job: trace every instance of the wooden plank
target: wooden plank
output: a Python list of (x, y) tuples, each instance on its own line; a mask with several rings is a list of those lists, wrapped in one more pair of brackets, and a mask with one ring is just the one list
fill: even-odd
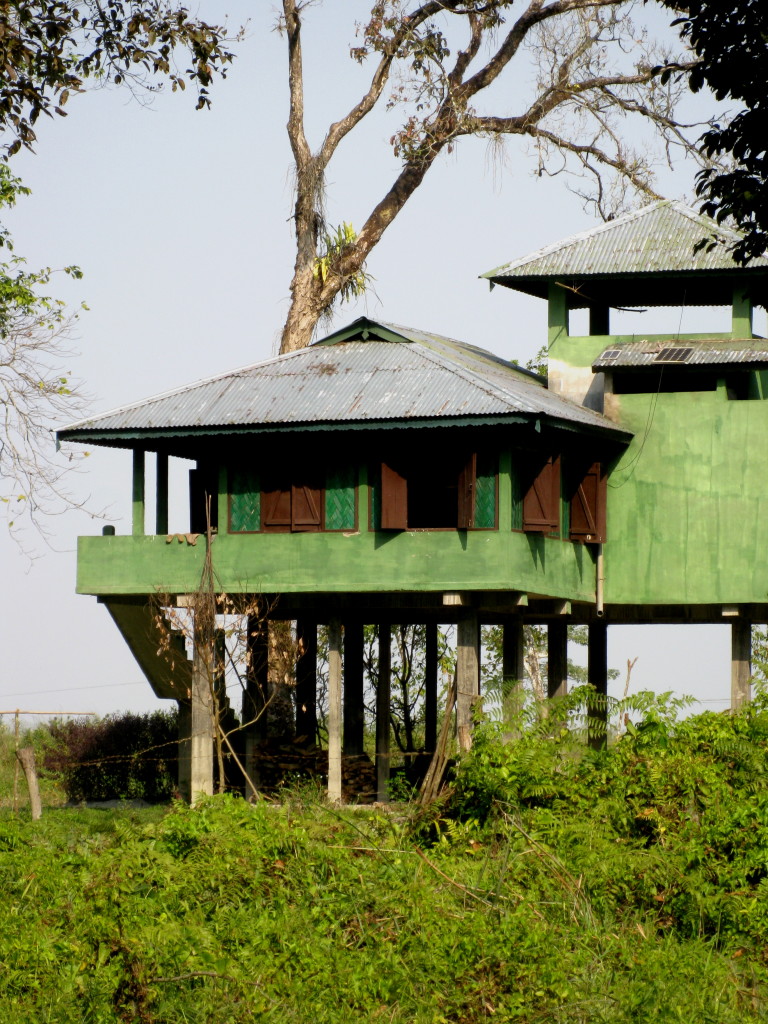
[(407, 489), (407, 480), (398, 470), (386, 463), (382, 462), (381, 467), (381, 530), (407, 530), (407, 506), (408, 502)]

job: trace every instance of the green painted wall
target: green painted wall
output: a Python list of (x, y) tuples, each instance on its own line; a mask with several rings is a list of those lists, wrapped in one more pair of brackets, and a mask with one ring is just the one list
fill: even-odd
[[(607, 539), (605, 546), (605, 600), (607, 604), (724, 604), (765, 603), (768, 595), (768, 401), (728, 399), (723, 387), (719, 391), (606, 396), (606, 414), (635, 433), (635, 438), (610, 473), (608, 496)], [(576, 368), (586, 368), (610, 344), (634, 339), (616, 337), (559, 337), (550, 348), (551, 356)], [(755, 373), (750, 395), (759, 396), (763, 382)]]
[[(214, 539), (214, 568), (224, 591), (282, 593), (302, 592), (472, 590), (517, 590), (576, 601), (594, 601), (595, 571), (591, 552), (582, 545), (556, 539), (506, 531), (447, 531), (393, 532), (221, 535)], [(194, 591), (199, 584), (204, 554), (203, 537), (194, 545), (167, 543), (165, 537), (79, 537), (77, 591), (86, 594), (141, 594), (157, 592), (182, 593)]]

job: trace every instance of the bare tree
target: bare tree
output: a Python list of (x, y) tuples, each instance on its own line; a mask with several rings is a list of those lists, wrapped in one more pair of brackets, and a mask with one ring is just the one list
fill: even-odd
[[(463, 136), (481, 136), (496, 140), (515, 135), (527, 140), (534, 150), (539, 174), (576, 173), (592, 182), (580, 192), (606, 218), (622, 205), (624, 191), (655, 199), (651, 155), (646, 147), (635, 150), (627, 143), (627, 122), (634, 119), (651, 128), (669, 157), (673, 145), (696, 153), (674, 111), (684, 84), (664, 69), (688, 69), (695, 63), (649, 42), (645, 32), (632, 23), (633, 0), (456, 0), (375, 0), (358, 32), (358, 44), (350, 50), (353, 60), (373, 65), (366, 90), (342, 117), (330, 124), (318, 149), (313, 150), (306, 135), (302, 51), (303, 15), (313, 0), (284, 0), (280, 26), (287, 40), (290, 105), (287, 129), (294, 159), (296, 188), (294, 214), (296, 253), (289, 310), (282, 336), (282, 353), (307, 346), (319, 319), (328, 313), (337, 299), (365, 288), (365, 260), (443, 151), (450, 151)], [(400, 108), (402, 124), (390, 141), (402, 165), (390, 188), (373, 206), (358, 234), (347, 225), (329, 232), (322, 215), (327, 170), (341, 142), (378, 106)], [(510, 79), (512, 67), (523, 69), (527, 85), (504, 91), (497, 84)], [(481, 100), (498, 105), (496, 112), (481, 110)]]

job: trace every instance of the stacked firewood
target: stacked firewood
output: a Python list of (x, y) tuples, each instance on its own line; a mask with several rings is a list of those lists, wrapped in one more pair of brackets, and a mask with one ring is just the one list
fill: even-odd
[[(314, 780), (323, 786), (327, 785), (328, 752), (299, 738), (295, 741), (268, 741), (258, 748), (249, 767), (254, 783), (258, 790), (268, 794), (277, 793), (284, 787), (306, 780)], [(370, 803), (376, 800), (376, 774), (374, 765), (367, 754), (342, 756), (342, 798), (345, 803)]]

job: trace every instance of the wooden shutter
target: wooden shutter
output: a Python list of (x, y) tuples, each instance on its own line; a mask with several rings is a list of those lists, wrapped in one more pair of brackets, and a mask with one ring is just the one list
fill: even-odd
[(295, 532), (319, 532), (322, 528), (322, 516), (321, 489), (304, 485), (293, 485), (291, 489), (291, 529)]
[(458, 480), (458, 511), (457, 528), (462, 529), (469, 529), (474, 527), (475, 511), (476, 463), (476, 453), (471, 453), (467, 458), (459, 473)]
[(560, 456), (551, 456), (534, 471), (523, 497), (523, 530), (527, 532), (537, 532), (548, 533), (558, 529), (560, 522)]
[(593, 463), (578, 483), (572, 497), (570, 505), (570, 526), (569, 535), (570, 539), (593, 543), (603, 543), (605, 539), (607, 484), (607, 478), (600, 463)]
[(407, 479), (397, 469), (382, 461), (381, 468), (381, 530), (407, 530)]
[(291, 489), (286, 489), (263, 490), (261, 503), (262, 507), (262, 531), (287, 532), (291, 530)]

